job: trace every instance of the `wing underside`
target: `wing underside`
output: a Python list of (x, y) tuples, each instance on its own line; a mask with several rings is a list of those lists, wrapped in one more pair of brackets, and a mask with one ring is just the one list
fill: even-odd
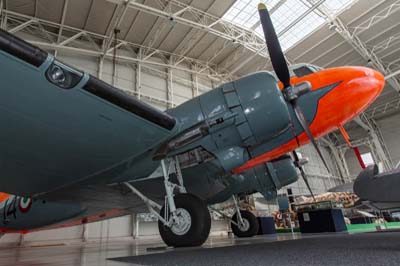
[[(0, 170), (0, 184), (4, 192), (26, 196), (46, 192), (87, 179), (101, 180), (106, 182), (124, 175), (148, 175), (158, 163), (151, 160), (152, 151), (176, 131), (176, 123), (174, 118), (121, 92), (117, 89), (95, 78), (59, 62), (45, 52), (3, 31), (0, 31), (0, 119), (1, 123), (0, 138), (1, 159)], [(142, 161), (133, 172), (132, 167), (137, 160)]]

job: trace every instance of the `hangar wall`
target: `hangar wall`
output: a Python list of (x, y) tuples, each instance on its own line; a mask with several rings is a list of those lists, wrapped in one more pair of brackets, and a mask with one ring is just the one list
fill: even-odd
[[(388, 150), (391, 161), (394, 167), (399, 163), (400, 159), (400, 144), (398, 134), (397, 132), (400, 130), (400, 114), (395, 113), (390, 115), (376, 120), (376, 122), (379, 128), (386, 146)], [(351, 150), (348, 150), (345, 155), (345, 156), (351, 176), (354, 178), (358, 175), (361, 170), (361, 168), (354, 154)], [(351, 138), (356, 139), (364, 139), (368, 137), (368, 132), (361, 128), (356, 128), (349, 131)], [(367, 144), (365, 144), (359, 147), (359, 149), (361, 154), (371, 152), (375, 158), (375, 154)], [(374, 158), (375, 161), (378, 161)]]
[(390, 155), (393, 165), (396, 166), (400, 161), (400, 147), (399, 134), (398, 134), (400, 127), (400, 114), (397, 114), (389, 116), (377, 121), (379, 127), (381, 131)]
[[(99, 59), (87, 56), (77, 56), (69, 54), (58, 53), (57, 58), (66, 63), (79, 68), (125, 91), (158, 108), (164, 110), (170, 107), (181, 104), (196, 95), (196, 90), (192, 76), (189, 72), (178, 70), (174, 70), (156, 66), (145, 65), (129, 64), (123, 64), (117, 63), (115, 69), (115, 78), (113, 78), (113, 62), (104, 58), (102, 64)], [(212, 81), (200, 77), (197, 84), (199, 93), (203, 93), (209, 90), (213, 87)], [(171, 93), (169, 97), (168, 93), (169, 81), (171, 84)], [(168, 75), (172, 76), (170, 81)]]
[[(0, 246), (5, 245), (38, 245), (36, 244), (43, 245), (57, 243), (69, 243), (85, 241), (107, 241), (136, 238), (137, 239), (161, 238), (158, 233), (158, 226), (157, 222), (143, 222), (137, 223), (135, 219), (135, 215), (129, 215), (121, 217), (93, 223), (82, 226), (77, 226), (58, 229), (40, 231), (36, 232), (32, 232), (24, 235), (20, 234), (7, 234), (2, 237), (0, 242)], [(224, 220), (213, 220), (212, 222), (210, 235), (217, 236), (227, 235), (228, 229), (228, 223)]]

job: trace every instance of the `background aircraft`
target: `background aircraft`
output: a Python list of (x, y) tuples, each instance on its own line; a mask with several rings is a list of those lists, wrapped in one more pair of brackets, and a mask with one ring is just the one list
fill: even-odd
[(148, 209), (158, 217), (160, 234), (167, 246), (200, 246), (208, 237), (211, 221), (207, 205), (227, 200), (233, 196), (237, 212), (232, 219), (232, 228), (237, 236), (252, 236), (257, 232), (258, 224), (253, 214), (239, 209), (235, 196), (261, 192), (267, 200), (274, 198), (278, 189), (297, 180), (297, 166), (308, 185), (306, 177), (295, 152), (292, 158), (286, 154), (311, 141), (320, 154), (314, 140), (340, 127), (366, 109), (378, 96), (384, 85), (384, 77), (374, 70), (361, 67), (345, 67), (326, 69), (315, 67), (292, 69), (296, 76), (291, 76), (265, 5), (260, 5), (259, 10), (271, 61), (277, 77), (268, 72), (256, 73), (222, 85), (175, 108), (162, 112), (126, 95), (117, 89), (83, 72), (60, 62), (51, 55), (3, 31), (0, 32), (0, 77), (2, 82), (0, 92), (1, 149), (0, 184), (3, 192), (1, 206), (3, 232), (29, 230), (54, 224), (71, 225), (90, 222)]
[(400, 209), (400, 195), (398, 189), (400, 186), (400, 169), (398, 168), (388, 172), (379, 173), (377, 165), (370, 165), (363, 170), (357, 177), (353, 185), (353, 189), (355, 194), (360, 197), (360, 201), (365, 205), (374, 209), (392, 211)]

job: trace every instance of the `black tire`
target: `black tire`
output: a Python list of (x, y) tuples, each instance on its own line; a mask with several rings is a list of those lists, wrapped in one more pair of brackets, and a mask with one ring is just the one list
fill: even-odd
[[(258, 233), (259, 229), (259, 225), (258, 221), (256, 217), (253, 213), (250, 212), (245, 210), (241, 210), (240, 212), (243, 220), (247, 221), (249, 226), (248, 225), (248, 229), (244, 231), (244, 230), (240, 228), (236, 225), (232, 223), (231, 222), (231, 227), (234, 234), (236, 236), (240, 238), (245, 237), (252, 237)], [(235, 213), (232, 218), (233, 221), (237, 222), (238, 220), (237, 213)]]
[[(170, 228), (166, 226), (159, 220), (158, 224), (160, 235), (166, 245), (176, 247), (188, 247), (199, 246), (203, 244), (207, 239), (210, 232), (211, 224), (211, 219), (209, 211), (206, 205), (203, 200), (192, 194), (179, 194), (174, 197), (176, 208), (178, 209), (180, 208), (186, 210), (190, 214), (191, 222), (189, 230), (183, 235), (178, 235), (173, 232)], [(160, 214), (163, 218), (165, 205), (160, 212)]]

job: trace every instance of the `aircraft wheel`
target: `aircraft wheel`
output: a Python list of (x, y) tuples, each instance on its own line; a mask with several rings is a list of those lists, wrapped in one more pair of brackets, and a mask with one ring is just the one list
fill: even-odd
[[(232, 223), (231, 222), (231, 227), (234, 234), (236, 236), (240, 238), (243, 237), (251, 237), (257, 234), (259, 229), (259, 224), (257, 219), (254, 214), (249, 211), (243, 210), (240, 211), (242, 217), (243, 223), (243, 225), (238, 226)], [(232, 220), (238, 223), (238, 220), (237, 213), (235, 213), (232, 218)]]
[[(165, 226), (160, 220), (158, 223), (159, 231), (162, 239), (168, 246), (179, 247), (183, 247), (200, 246), (205, 242), (209, 234), (211, 226), (211, 219), (209, 211), (203, 200), (192, 194), (177, 194), (174, 198), (177, 211), (177, 219), (171, 227)], [(164, 217), (164, 212), (165, 206), (160, 210), (160, 215)]]

